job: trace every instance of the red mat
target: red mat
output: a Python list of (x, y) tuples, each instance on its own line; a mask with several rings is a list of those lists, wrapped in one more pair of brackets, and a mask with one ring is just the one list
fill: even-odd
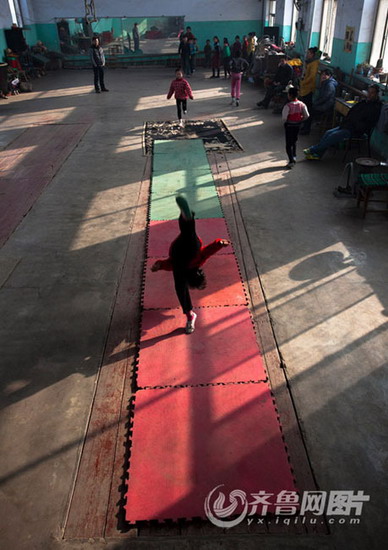
[(143, 520), (204, 517), (204, 501), (209, 492), (218, 485), (223, 484), (222, 491), (226, 497), (225, 506), (229, 505), (228, 492), (238, 489), (247, 492), (249, 503), (253, 500), (250, 494), (265, 491), (274, 494), (273, 503), (280, 490), (296, 490), (271, 395), (267, 383), (252, 384), (147, 390), (139, 390), (136, 395), (126, 510), (126, 520), (132, 523)]
[[(241, 280), (234, 255), (223, 255), (219, 256), (215, 255), (207, 261), (204, 267), (207, 279), (207, 287), (203, 290), (194, 289), (190, 291), (192, 298), (194, 308), (204, 306), (219, 306), (242, 305), (247, 304), (247, 300)], [(175, 293), (173, 275), (171, 271), (159, 271), (155, 273), (151, 272), (150, 267), (154, 263), (154, 259), (149, 259), (146, 264), (145, 287), (143, 307), (146, 309), (175, 308), (180, 307), (178, 300)]]
[[(170, 220), (168, 221), (150, 221), (149, 226), (149, 239), (147, 256), (160, 258), (167, 257), (171, 242), (178, 236), (179, 232), (178, 220)], [(202, 240), (205, 246), (217, 238), (229, 239), (228, 231), (225, 220), (221, 218), (209, 218), (207, 219), (200, 219), (196, 220), (196, 231), (198, 235)], [(232, 254), (234, 249), (230, 246), (220, 250), (217, 254)]]
[(137, 383), (139, 387), (175, 385), (194, 385), (212, 383), (221, 383), (245, 381), (261, 381), (267, 379), (263, 361), (260, 355), (251, 319), (246, 306), (223, 308), (204, 308), (198, 311), (195, 333), (188, 335), (184, 333), (185, 316), (178, 310), (149, 310), (143, 312), (139, 362)]

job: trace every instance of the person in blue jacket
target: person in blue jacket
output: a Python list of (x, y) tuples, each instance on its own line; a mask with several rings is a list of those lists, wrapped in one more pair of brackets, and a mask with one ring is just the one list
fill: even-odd
[(313, 103), (309, 118), (303, 123), (300, 133), (302, 135), (306, 135), (310, 134), (312, 120), (333, 109), (335, 102), (336, 89), (338, 84), (334, 78), (331, 69), (324, 69), (321, 74), (321, 80), (318, 97)]

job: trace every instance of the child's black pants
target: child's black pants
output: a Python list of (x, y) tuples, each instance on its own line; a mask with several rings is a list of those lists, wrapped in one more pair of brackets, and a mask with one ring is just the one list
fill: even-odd
[(187, 100), (185, 99), (176, 99), (177, 109), (178, 119), (181, 120), (182, 118), (182, 108), (183, 110), (183, 111), (187, 111)]
[(192, 304), (189, 290), (188, 277), (190, 270), (188, 266), (197, 254), (200, 248), (200, 242), (196, 234), (194, 218), (190, 220), (186, 220), (180, 215), (179, 220), (180, 234), (177, 239), (173, 242), (171, 249), (171, 256), (173, 267), (174, 280), (176, 293), (182, 309), (185, 314), (192, 310)]
[(296, 144), (298, 137), (300, 126), (300, 124), (294, 124), (285, 122), (284, 126), (285, 128), (286, 150), (287, 154), (290, 162), (294, 162), (296, 157)]

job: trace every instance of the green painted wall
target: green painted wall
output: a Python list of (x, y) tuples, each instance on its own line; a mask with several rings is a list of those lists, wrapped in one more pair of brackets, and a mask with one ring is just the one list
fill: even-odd
[(312, 32), (311, 36), (310, 41), (309, 47), (318, 47), (319, 49), (320, 36), (320, 32)]
[(301, 54), (301, 58), (304, 59), (305, 53), (308, 47), (309, 47), (308, 42), (308, 35), (307, 31), (299, 31), (298, 30), (295, 45), (295, 50)]
[(0, 29), (0, 61), (3, 61), (4, 55), (4, 51), (7, 47), (4, 31), (3, 29)]
[(285, 25), (283, 26), (279, 25), (279, 37), (282, 36), (285, 42), (287, 42), (291, 40), (291, 25)]
[(50, 50), (56, 51), (60, 51), (59, 39), (57, 31), (57, 26), (54, 24), (44, 24), (40, 23), (35, 25), (36, 31), (37, 39), (42, 41), (46, 47)]
[(331, 60), (333, 66), (338, 66), (347, 73), (350, 73), (353, 68), (355, 68), (357, 64), (368, 61), (371, 49), (371, 43), (357, 43), (353, 45), (352, 52), (344, 52), (344, 40), (342, 39), (334, 38)]
[[(190, 21), (186, 21), (185, 24), (191, 26), (194, 34), (198, 40), (198, 47), (202, 50), (208, 38), (212, 40), (213, 36), (217, 35), (222, 43), (223, 37), (227, 37), (232, 43), (236, 35), (244, 36), (254, 30), (259, 37), (262, 34), (263, 22), (258, 20), (245, 20), (243, 21), (208, 21), (204, 22)], [(150, 21), (151, 18), (127, 18), (123, 20), (120, 18), (103, 18), (93, 25), (94, 31), (99, 33), (113, 28), (116, 36), (124, 33), (126, 38), (126, 31), (131, 33), (134, 22), (138, 22), (141, 35), (154, 21)], [(33, 43), (40, 39), (49, 49), (56, 51), (60, 51), (59, 41), (56, 24), (51, 23), (49, 24), (39, 24), (31, 25), (32, 31), (28, 31), (33, 37)]]

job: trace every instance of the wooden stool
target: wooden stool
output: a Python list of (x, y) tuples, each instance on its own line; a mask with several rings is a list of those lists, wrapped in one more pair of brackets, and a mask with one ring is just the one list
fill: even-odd
[(361, 217), (365, 218), (369, 201), (370, 202), (381, 202), (386, 203), (388, 209), (388, 196), (384, 199), (371, 199), (372, 192), (383, 191), (388, 192), (388, 173), (384, 174), (361, 174), (359, 177), (358, 187), (357, 202), (357, 206), (360, 206), (361, 201), (364, 201), (363, 216)]

